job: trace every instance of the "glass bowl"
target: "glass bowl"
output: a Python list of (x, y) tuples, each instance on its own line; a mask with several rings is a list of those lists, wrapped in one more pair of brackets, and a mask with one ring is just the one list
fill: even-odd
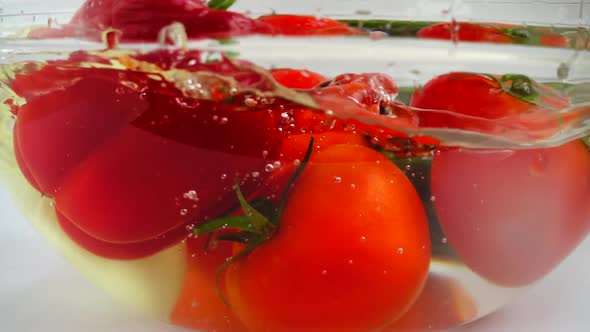
[(556, 268), (585, 238), (590, 228), (590, 69), (588, 20), (590, 12), (584, 2), (342, 1), (261, 1), (135, 0), (55, 1), (50, 4), (4, 0), (0, 26), (0, 176), (15, 205), (50, 245), (97, 286), (122, 303), (152, 318), (203, 331), (403, 331), (444, 330), (473, 321), (493, 312)]

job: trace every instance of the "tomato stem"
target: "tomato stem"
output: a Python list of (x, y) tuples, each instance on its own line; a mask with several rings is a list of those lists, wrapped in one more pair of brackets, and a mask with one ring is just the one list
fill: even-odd
[[(206, 222), (194, 228), (193, 232), (196, 237), (204, 234), (208, 234), (208, 236), (220, 230), (233, 230), (238, 232), (224, 232), (217, 234), (214, 238), (215, 241), (226, 241), (235, 243), (239, 243), (246, 246), (243, 250), (231, 257), (216, 269), (215, 275), (216, 293), (225, 305), (232, 309), (221, 289), (220, 280), (222, 273), (232, 264), (238, 260), (246, 256), (258, 246), (272, 238), (279, 226), (281, 215), (287, 200), (290, 190), (303, 171), (310, 159), (313, 148), (314, 140), (312, 136), (304, 158), (291, 177), (283, 191), (281, 198), (277, 207), (271, 206), (272, 202), (267, 199), (256, 199), (248, 202), (242, 194), (239, 184), (239, 180), (236, 180), (235, 188), (240, 207), (244, 215), (230, 216), (226, 216)], [(211, 239), (209, 236), (204, 251), (208, 250)]]
[(236, 0), (209, 0), (207, 3), (208, 7), (212, 9), (226, 10), (234, 4)]

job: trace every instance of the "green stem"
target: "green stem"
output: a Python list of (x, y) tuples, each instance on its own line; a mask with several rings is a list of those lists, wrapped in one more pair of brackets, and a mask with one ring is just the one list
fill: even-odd
[(208, 7), (212, 9), (226, 10), (234, 4), (236, 0), (209, 0), (207, 3)]

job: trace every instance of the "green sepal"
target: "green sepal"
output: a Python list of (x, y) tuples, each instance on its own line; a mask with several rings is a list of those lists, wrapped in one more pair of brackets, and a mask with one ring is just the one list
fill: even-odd
[(212, 220), (199, 225), (200, 226), (195, 227), (193, 231), (194, 235), (198, 236), (215, 232), (215, 231), (226, 228), (244, 230), (252, 231), (253, 227), (252, 223), (248, 217), (241, 215), (239, 216), (231, 216)]
[(236, 0), (209, 0), (207, 3), (208, 7), (212, 9), (226, 10), (234, 4)]
[[(535, 86), (536, 82), (531, 79), (527, 76), (520, 74), (504, 74), (500, 79), (502, 85), (505, 91), (512, 96), (524, 101), (531, 103), (538, 103), (540, 100), (540, 95)], [(510, 82), (510, 84), (506, 83)]]
[(248, 203), (241, 191), (238, 183), (236, 183), (236, 191), (239, 202), (245, 217), (249, 219), (252, 226), (250, 231), (265, 235), (265, 236), (270, 237), (274, 231), (277, 226), (270, 222), (268, 218), (261, 213)]

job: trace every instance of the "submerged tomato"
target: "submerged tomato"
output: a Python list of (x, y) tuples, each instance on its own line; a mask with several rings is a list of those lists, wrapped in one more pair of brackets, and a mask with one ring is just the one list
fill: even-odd
[(378, 330), (402, 315), (417, 298), (427, 275), (430, 256), (430, 243), (425, 213), (420, 200), (412, 185), (398, 168), (379, 153), (363, 146), (335, 145), (313, 156), (289, 195), (276, 234), (244, 257), (231, 264), (226, 273), (226, 288), (227, 298), (236, 314), (251, 331), (300, 331), (304, 330), (339, 331), (367, 331)]
[(350, 27), (346, 24), (329, 18), (319, 18), (314, 16), (298, 15), (281, 15), (277, 14), (275, 15), (263, 16), (258, 18), (257, 21), (268, 25), (272, 34), (296, 36), (325, 35), (349, 35), (360, 34), (359, 30)]
[(419, 112), (421, 127), (447, 128), (469, 130), (487, 133), (507, 134), (534, 137), (552, 135), (559, 131), (562, 119), (555, 115), (556, 111), (570, 106), (568, 99), (562, 96), (556, 91), (521, 75), (505, 75), (501, 76), (459, 72), (454, 72), (436, 77), (414, 92), (410, 105), (418, 108), (439, 110), (444, 112)]
[(590, 230), (590, 153), (581, 142), (576, 141), (554, 148), (523, 150), (462, 150), (456, 149), (442, 150), (435, 156), (432, 166), (432, 192), (436, 199), (434, 203), (437, 214), (450, 244), (469, 267), (487, 279), (504, 286), (524, 286), (540, 278), (550, 271), (577, 246)]
[(423, 28), (418, 31), (417, 36), (421, 38), (426, 38), (450, 40), (476, 42), (509, 43), (528, 44), (563, 47), (567, 46), (567, 39), (557, 32), (549, 28), (533, 27), (522, 27), (513, 25), (497, 23), (478, 23), (456, 22), (454, 23), (438, 23)]
[(216, 291), (216, 271), (232, 254), (232, 244), (220, 242), (215, 244), (215, 249), (205, 251), (207, 244), (207, 236), (191, 237), (187, 239), (187, 270), (184, 285), (170, 317), (172, 323), (203, 331), (234, 332), (247, 331), (235, 314), (221, 299)]
[[(590, 228), (588, 205), (590, 198), (590, 154), (581, 142), (576, 141), (558, 147), (526, 150), (510, 150), (442, 148), (435, 154), (432, 165), (432, 190), (436, 212), (451, 245), (468, 266), (485, 278), (504, 286), (522, 286), (539, 279), (559, 263), (583, 238)], [(432, 116), (422, 118), (429, 126), (482, 130), (471, 125), (471, 119), (495, 120), (487, 122), (486, 131), (496, 132), (496, 121), (519, 119), (524, 114), (533, 115), (548, 111), (549, 107), (561, 108), (570, 105), (567, 99), (554, 94), (547, 96), (545, 87), (535, 83), (530, 86), (536, 94), (534, 100), (507, 90), (495, 79), (475, 74), (454, 73), (434, 78), (412, 97), (412, 106), (447, 111), (457, 115), (469, 115), (471, 118), (446, 117), (441, 113), (428, 112)]]

